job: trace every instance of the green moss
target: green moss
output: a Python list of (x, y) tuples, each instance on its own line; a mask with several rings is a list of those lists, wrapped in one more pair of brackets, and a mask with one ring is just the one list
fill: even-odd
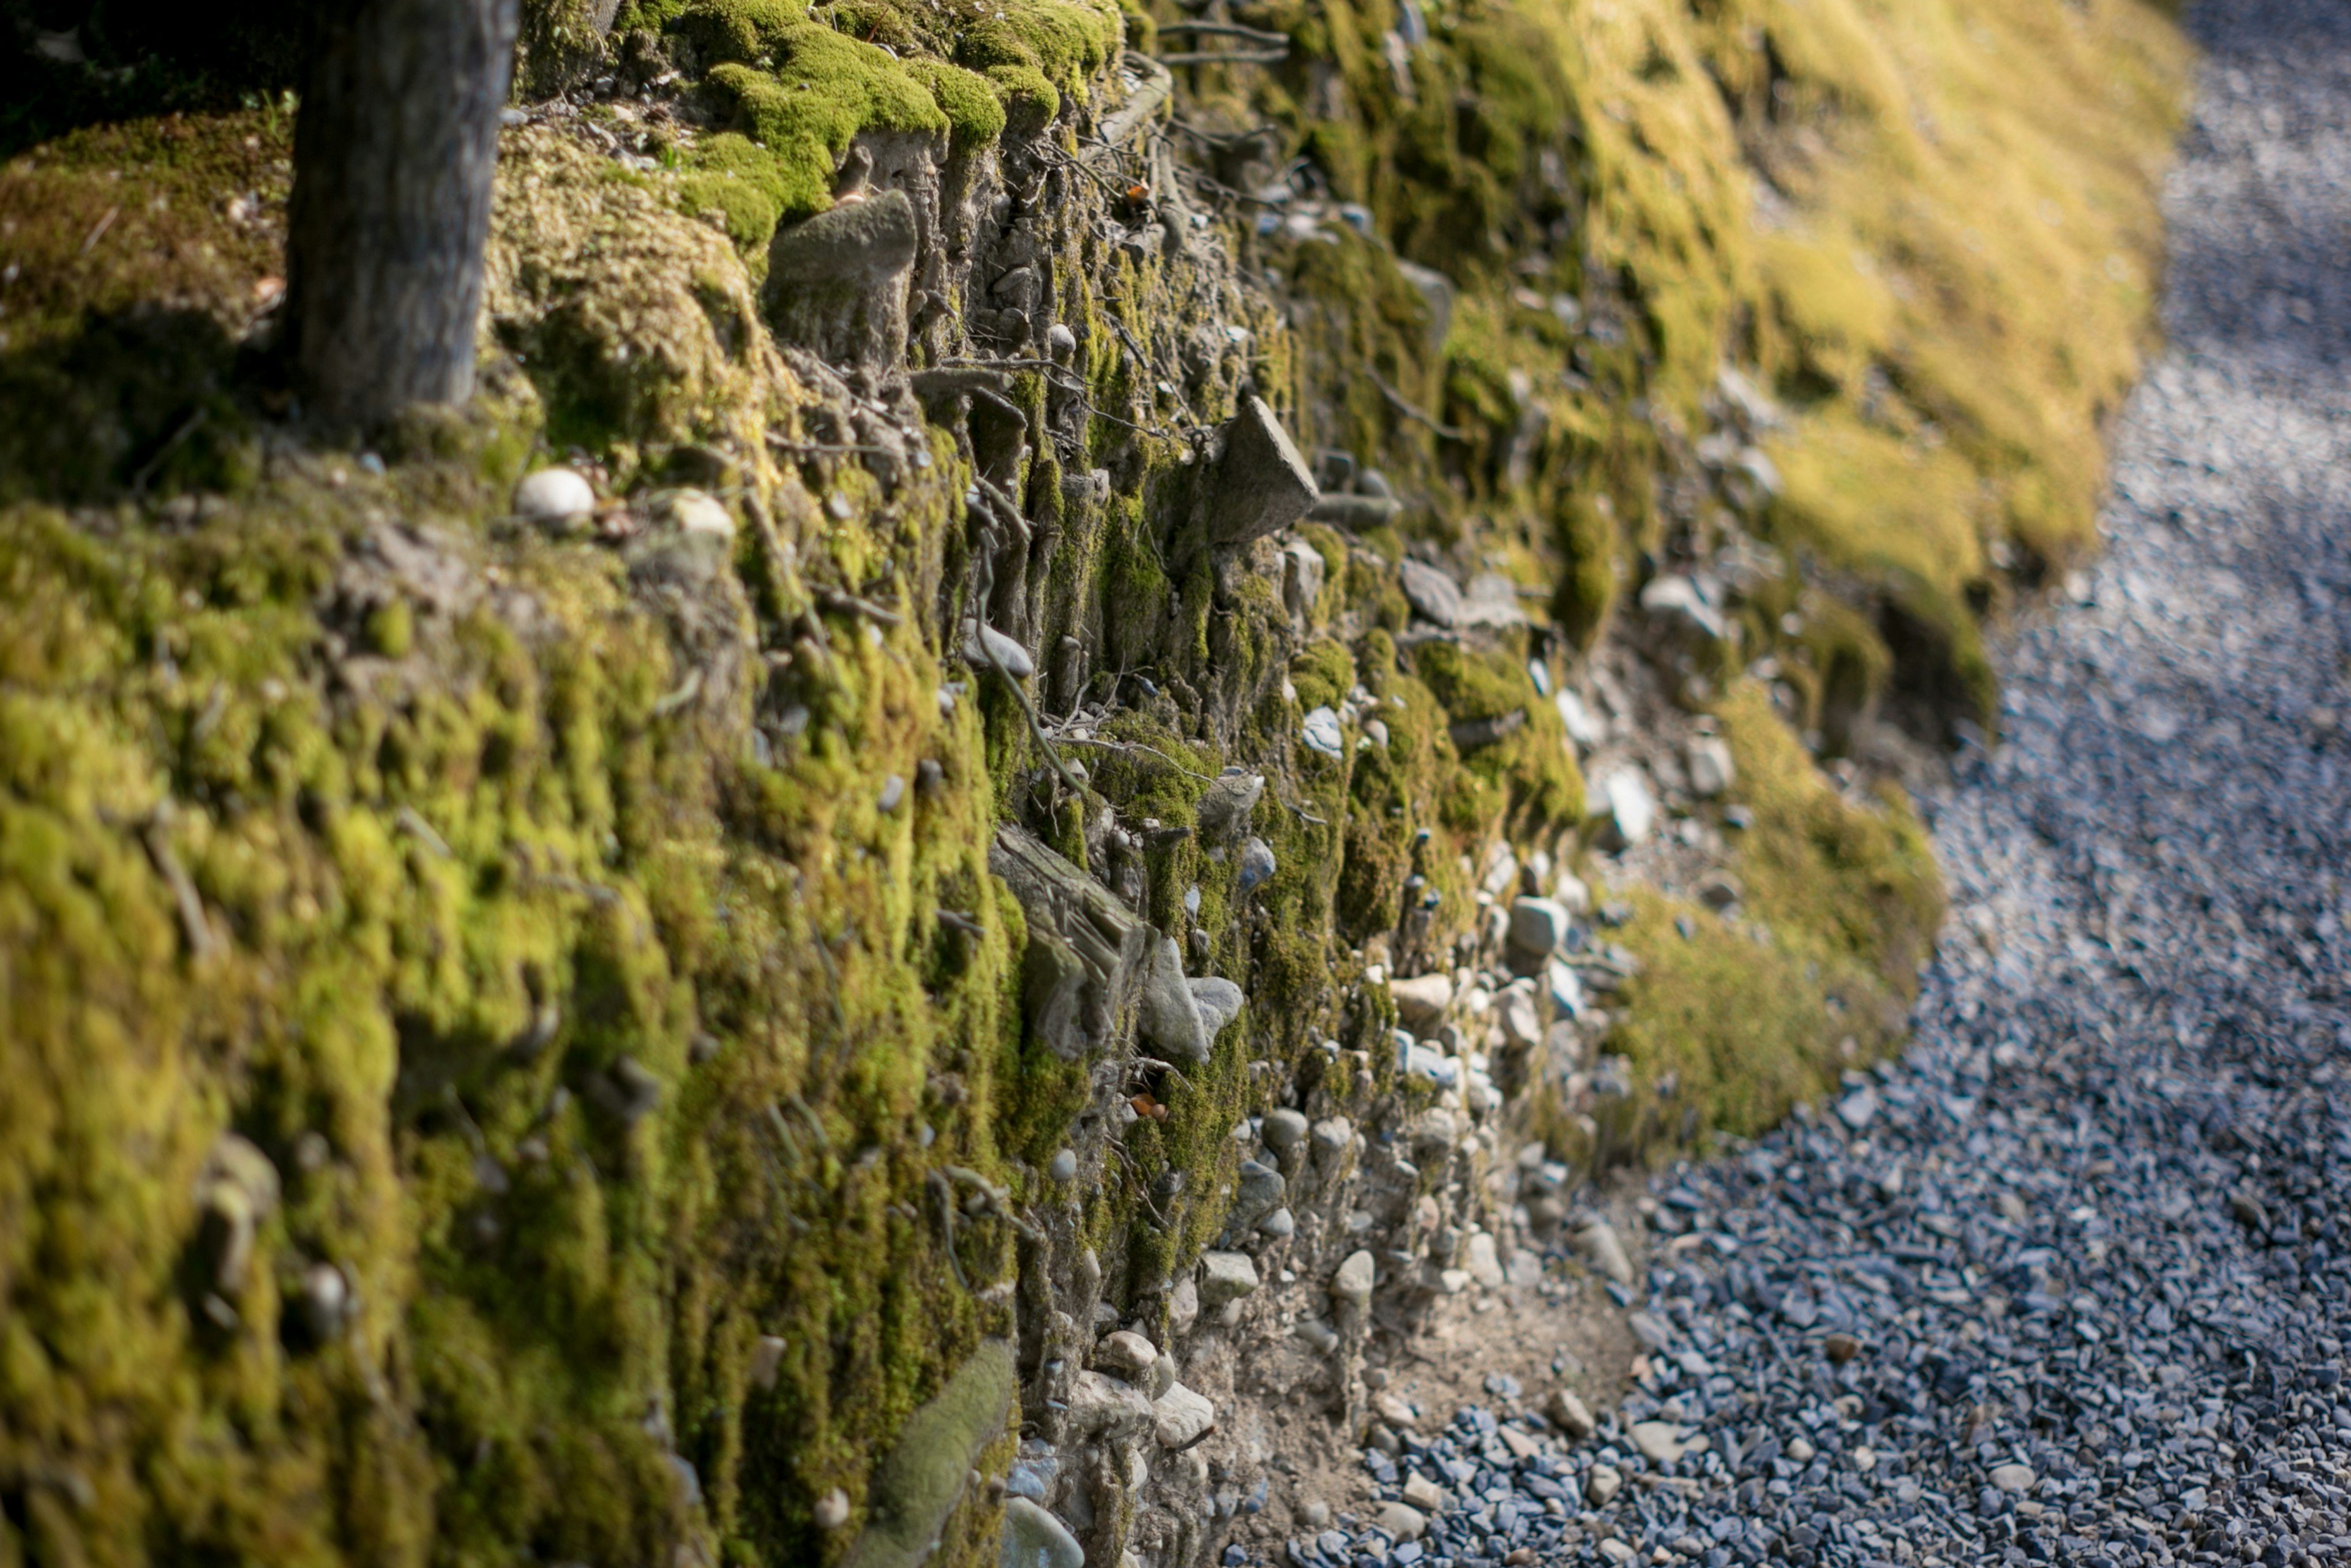
[(1640, 889), (1630, 894), (1636, 914), (1620, 938), (1641, 963), (1603, 1049), (1626, 1056), (1634, 1068), (1634, 1094), (1593, 1108), (1592, 1125), (1579, 1124), (1554, 1094), (1538, 1118), (1561, 1148), (1580, 1157), (1614, 1158), (1685, 1147), (1716, 1127), (1748, 1135), (1775, 1124), (1794, 1104), (1834, 1087), (1839, 1072), (1879, 1058), (1901, 1040), (1917, 973), (1943, 917), (1943, 894), (1925, 833), (1897, 789), (1865, 805), (1842, 797), (1826, 782), (1757, 685), (1742, 682), (1717, 710), (1738, 774), (1734, 792), (1752, 811), (1731, 863), (1742, 897), (1732, 919)]
[(864, 131), (946, 131), (949, 122), (927, 90), (885, 50), (840, 35), (820, 25), (803, 22), (784, 29), (767, 43), (771, 70), (730, 62), (715, 68), (706, 78), (737, 129), (768, 153), (776, 164), (773, 184), (785, 218), (799, 218), (829, 208), (834, 172), (854, 136)]

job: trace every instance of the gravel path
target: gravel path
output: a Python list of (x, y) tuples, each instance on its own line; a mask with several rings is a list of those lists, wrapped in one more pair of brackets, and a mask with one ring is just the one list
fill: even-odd
[(2009, 643), (2006, 743), (1962, 758), (1954, 788), (1928, 805), (1954, 895), (1954, 921), (1921, 1004), (1912, 1053), (1748, 1153), (1661, 1183), (1647, 1298), (1633, 1326), (1654, 1347), (1638, 1393), (1584, 1442), (1536, 1444), (1483, 1410), (1370, 1465), (1384, 1499), (1423, 1502), (1427, 1529), (1332, 1531), (1290, 1550), (1301, 1565), (1573, 1561), (1838, 1563), (2351, 1563), (2350, 1242), (2341, 1210), (2351, 1171), (2351, 909), (2342, 880), (2351, 832), (2351, 744), (2343, 732), (2351, 632), (2351, 8), (2337, 0), (2261, 0), (2204, 9), (2202, 102), (2170, 187), (2169, 349), (2126, 413), (2104, 559)]

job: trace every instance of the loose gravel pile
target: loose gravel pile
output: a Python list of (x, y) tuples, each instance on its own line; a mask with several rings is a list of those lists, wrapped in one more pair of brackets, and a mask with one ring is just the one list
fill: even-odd
[(2351, 1249), (2342, 1203), (2351, 1186), (2350, 744), (2344, 736), (2351, 635), (2351, 10), (2332, 0), (2268, 0), (2202, 12), (2203, 94), (2171, 191), (2170, 342), (2120, 426), (2106, 555), (2008, 648), (2005, 737), (1962, 758), (1953, 788), (1927, 803), (1958, 911), (1901, 1062), (1849, 1080), (1843, 1098), (1727, 1161), (1678, 1172), (1656, 1188), (1650, 1265), (1632, 1327), (1649, 1346), (1635, 1392), (1585, 1437), (1577, 1410), (1518, 1415), (1518, 1390), (1366, 1458), (1380, 1501), (1288, 1550), (1300, 1568), (1480, 1568), (1490, 1563), (2351, 1563)]

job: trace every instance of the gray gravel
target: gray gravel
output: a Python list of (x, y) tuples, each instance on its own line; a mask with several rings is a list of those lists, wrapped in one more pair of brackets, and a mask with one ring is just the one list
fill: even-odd
[[(1954, 787), (1926, 803), (1954, 895), (1954, 916), (1902, 1062), (1850, 1080), (1844, 1097), (1732, 1159), (1677, 1172), (1660, 1186), (1640, 1336), (1654, 1348), (1638, 1392), (1582, 1443), (1506, 1441), (1491, 1411), (1466, 1410), (1441, 1436), (1366, 1458), (1384, 1500), (1445, 1495), (1417, 1541), (1342, 1528), (1289, 1547), (1295, 1564), (1553, 1563), (2351, 1563), (2351, 1387), (2342, 1380), (2351, 1286), (2341, 1207), (2351, 1181), (2351, 1000), (2343, 852), (2351, 835), (2351, 8), (2335, 0), (2272, 0), (2203, 10), (2193, 22), (2209, 52), (2199, 113), (2170, 187), (2169, 348), (2124, 414), (2103, 559), (2009, 640), (2005, 741), (1961, 757)], [(1520, 1390), (1493, 1390), (1506, 1417)]]

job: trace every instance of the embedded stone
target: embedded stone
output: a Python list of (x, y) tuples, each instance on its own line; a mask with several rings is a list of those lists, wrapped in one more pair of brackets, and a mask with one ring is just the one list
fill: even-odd
[(1094, 1358), (1098, 1368), (1122, 1377), (1127, 1377), (1148, 1369), (1159, 1357), (1156, 1347), (1142, 1334), (1127, 1330), (1119, 1330), (1104, 1336), (1095, 1348)]
[(1691, 741), (1687, 751), (1687, 770), (1692, 792), (1701, 798), (1713, 798), (1728, 790), (1735, 780), (1736, 771), (1729, 746), (1719, 737), (1699, 737)]
[(1278, 1150), (1289, 1148), (1301, 1143), (1308, 1136), (1309, 1122), (1301, 1113), (1289, 1108), (1278, 1108), (1266, 1113), (1261, 1125), (1261, 1137), (1268, 1147)]
[(832, 363), (877, 368), (895, 363), (908, 337), (904, 279), (917, 254), (919, 233), (914, 206), (904, 191), (893, 188), (862, 201), (838, 206), (778, 231), (770, 244), (763, 307), (778, 337)]
[(1426, 1531), (1427, 1519), (1417, 1510), (1405, 1503), (1391, 1501), (1381, 1504), (1374, 1521), (1377, 1527), (1399, 1543), (1418, 1541)]
[(1179, 1451), (1195, 1446), (1215, 1428), (1215, 1406), (1206, 1397), (1176, 1382), (1154, 1402), (1155, 1433), (1162, 1447)]
[(1416, 1029), (1433, 1025), (1441, 1019), (1453, 1000), (1453, 982), (1449, 976), (1439, 971), (1426, 975), (1390, 981), (1390, 991), (1405, 1023)]
[(1172, 938), (1160, 935), (1153, 944), (1141, 974), (1137, 999), (1137, 1022), (1144, 1038), (1164, 1055), (1181, 1061), (1196, 1062), (1208, 1059), (1210, 1038), (1182, 968), (1180, 953)]
[(522, 517), (543, 524), (559, 524), (584, 517), (593, 511), (597, 499), (588, 480), (571, 468), (558, 465), (538, 470), (520, 481), (513, 498), (514, 512)]
[(1227, 1250), (1209, 1250), (1202, 1255), (1198, 1289), (1202, 1306), (1212, 1310), (1255, 1292), (1259, 1283), (1253, 1260), (1247, 1254)]
[(1225, 545), (1244, 543), (1273, 534), (1304, 517), (1320, 497), (1310, 469), (1270, 408), (1261, 398), (1251, 396), (1218, 433), (1218, 453), (1208, 471), (1207, 517), (1211, 543)]
[(1333, 1274), (1330, 1283), (1330, 1293), (1335, 1301), (1360, 1309), (1367, 1304), (1376, 1281), (1374, 1256), (1368, 1249), (1359, 1249), (1347, 1257)]
[(1137, 1437), (1152, 1426), (1153, 1413), (1150, 1398), (1134, 1385), (1093, 1370), (1083, 1370), (1074, 1375), (1066, 1398), (1068, 1427), (1073, 1436), (1115, 1440)]
[(1677, 1427), (1670, 1423), (1655, 1421), (1641, 1421), (1631, 1425), (1629, 1435), (1635, 1448), (1653, 1463), (1668, 1464), (1678, 1460), (1685, 1452)]
[(1200, 828), (1207, 832), (1223, 832), (1244, 823), (1264, 792), (1265, 779), (1261, 774), (1239, 771), (1225, 773), (1209, 785), (1195, 810)]
[(908, 1418), (893, 1446), (875, 1469), (867, 1500), (869, 1523), (845, 1559), (848, 1568), (911, 1568), (922, 1560), (967, 1489), (971, 1469), (984, 1448), (1004, 1430), (1016, 1382), (1012, 1347), (1002, 1339), (988, 1339), (967, 1360), (939, 1394)]
[(1457, 582), (1443, 570), (1407, 557), (1400, 567), (1403, 592), (1414, 610), (1426, 619), (1442, 627), (1458, 628), (1468, 622), (1471, 612)]
[(999, 1552), (999, 1568), (1084, 1568), (1084, 1550), (1066, 1526), (1050, 1512), (1027, 1497), (1014, 1496), (1006, 1504)]
[(1573, 920), (1562, 904), (1546, 897), (1522, 896), (1512, 901), (1510, 909), (1509, 938), (1511, 946), (1531, 955), (1544, 956), (1554, 952), (1567, 937)]
[(1584, 1490), (1587, 1502), (1593, 1508), (1604, 1507), (1622, 1490), (1623, 1475), (1612, 1466), (1595, 1465), (1587, 1475)]
[(1237, 1018), (1245, 1002), (1245, 995), (1239, 986), (1231, 980), (1217, 977), (1203, 977), (1187, 979), (1187, 988), (1210, 1043)]

